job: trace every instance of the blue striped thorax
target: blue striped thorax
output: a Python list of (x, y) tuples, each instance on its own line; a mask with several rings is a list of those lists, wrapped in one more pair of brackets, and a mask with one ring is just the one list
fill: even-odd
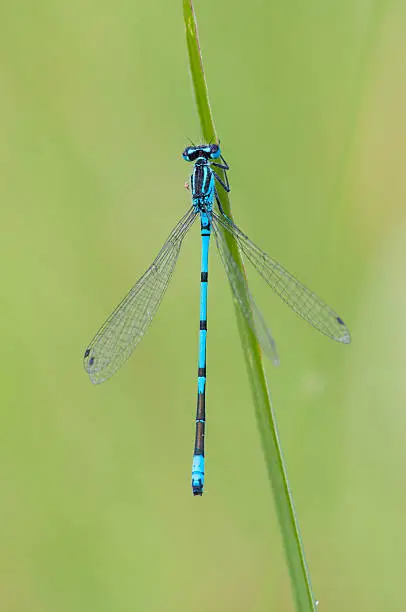
[(187, 147), (183, 153), (183, 158), (187, 161), (194, 162), (194, 166), (193, 173), (191, 177), (191, 183), (192, 199), (196, 212), (211, 212), (213, 203), (215, 186), (213, 172), (210, 166), (210, 161), (219, 158), (221, 154), (219, 145), (215, 144), (205, 145)]

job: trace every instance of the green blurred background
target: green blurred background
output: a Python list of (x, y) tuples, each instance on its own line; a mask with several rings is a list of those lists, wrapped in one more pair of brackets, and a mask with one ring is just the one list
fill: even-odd
[[(191, 496), (190, 475), (194, 431), (199, 303), (199, 236), (197, 225), (186, 242), (173, 281), (153, 326), (130, 362), (107, 384), (94, 388), (82, 368), (82, 353), (97, 328), (154, 257), (169, 232), (190, 202), (183, 185), (190, 171), (180, 156), (189, 139), (200, 141), (200, 131), (189, 79), (181, 2), (4, 0), (0, 9), (0, 146), (1, 254), (0, 599), (0, 612), (252, 611), (293, 610), (288, 574), (263, 459), (229, 289), (214, 248), (211, 259), (209, 302), (207, 475), (205, 495), (197, 500)], [(354, 0), (281, 3), (252, 0), (248, 3), (198, 1), (195, 5), (213, 111), (230, 171), (233, 210), (237, 223), (260, 245), (330, 303), (348, 323), (354, 338), (349, 348), (327, 341), (280, 304), (267, 287), (251, 274), (252, 288), (269, 319), (280, 349), (281, 367), (267, 369), (314, 589), (322, 610), (405, 610), (405, 478), (406, 210), (405, 145), (406, 139), (405, 2)]]

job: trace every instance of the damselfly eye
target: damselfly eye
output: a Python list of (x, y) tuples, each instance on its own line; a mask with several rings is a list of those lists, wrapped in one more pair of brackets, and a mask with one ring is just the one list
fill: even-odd
[(215, 144), (214, 144), (210, 146), (210, 158), (215, 159), (219, 157), (220, 155), (220, 149), (219, 145)]
[(190, 148), (188, 147), (183, 151), (182, 155), (185, 161), (190, 161)]

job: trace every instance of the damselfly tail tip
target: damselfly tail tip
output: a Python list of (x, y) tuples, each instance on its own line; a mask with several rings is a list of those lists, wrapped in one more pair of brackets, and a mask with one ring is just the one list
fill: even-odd
[(192, 480), (192, 491), (194, 496), (202, 496), (204, 484), (202, 479), (200, 476), (196, 478), (193, 475)]

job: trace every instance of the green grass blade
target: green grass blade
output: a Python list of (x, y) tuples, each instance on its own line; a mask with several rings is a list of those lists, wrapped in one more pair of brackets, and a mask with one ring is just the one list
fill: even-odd
[[(279, 522), (297, 610), (302, 612), (315, 611), (317, 607), (312, 589), (293, 501), (282, 451), (274, 412), (263, 366), (261, 351), (256, 338), (241, 312), (239, 305), (235, 302), (237, 321), (243, 350), (253, 394), (256, 416), (269, 478), (272, 488)], [(186, 36), (191, 76), (204, 142), (218, 141), (209, 100), (198, 36), (196, 18), (191, 0), (183, 0), (183, 7), (186, 30)], [(242, 259), (237, 245), (231, 235), (223, 233), (221, 238), (226, 241), (240, 271), (245, 275)], [(226, 214), (231, 218), (230, 201), (224, 190), (220, 190), (219, 195)]]

